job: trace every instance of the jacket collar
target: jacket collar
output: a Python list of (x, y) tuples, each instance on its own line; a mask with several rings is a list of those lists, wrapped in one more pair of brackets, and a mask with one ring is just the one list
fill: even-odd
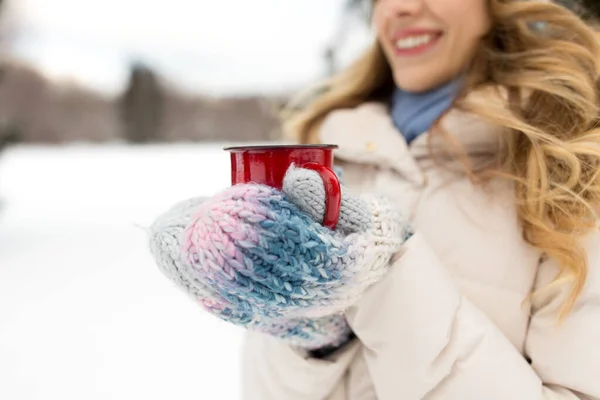
[[(337, 144), (336, 158), (346, 161), (380, 166), (393, 169), (408, 180), (418, 185), (425, 184), (425, 173), (421, 166), (431, 160), (431, 150), (442, 149), (448, 151), (448, 142), (438, 135), (431, 135), (427, 132), (419, 136), (409, 146), (402, 135), (395, 127), (386, 104), (378, 102), (368, 102), (351, 109), (341, 109), (331, 112), (322, 125), (320, 132), (321, 143)], [(451, 139), (461, 145), (470, 157), (481, 159), (482, 156), (488, 159), (498, 154), (506, 129), (492, 125), (462, 111), (452, 108), (440, 122), (441, 128), (450, 135)], [(504, 103), (489, 103), (493, 99), (487, 94), (478, 92), (469, 96), (468, 100), (502, 107)], [(503, 101), (497, 95), (496, 100)]]

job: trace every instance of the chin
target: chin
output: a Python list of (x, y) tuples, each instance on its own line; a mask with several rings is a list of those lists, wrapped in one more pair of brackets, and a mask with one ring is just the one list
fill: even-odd
[(405, 91), (415, 93), (426, 92), (444, 84), (452, 79), (452, 74), (436, 70), (427, 73), (433, 69), (423, 65), (420, 70), (411, 68), (402, 68), (402, 70), (394, 71), (394, 82), (396, 86)]
[(424, 92), (434, 88), (436, 86), (436, 82), (428, 79), (424, 79), (412, 78), (406, 75), (399, 79), (394, 77), (394, 81), (397, 87), (407, 92)]

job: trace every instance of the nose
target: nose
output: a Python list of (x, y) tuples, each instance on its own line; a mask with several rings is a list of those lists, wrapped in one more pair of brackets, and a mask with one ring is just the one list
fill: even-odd
[(385, 18), (398, 18), (413, 17), (419, 14), (423, 9), (425, 0), (379, 0)]

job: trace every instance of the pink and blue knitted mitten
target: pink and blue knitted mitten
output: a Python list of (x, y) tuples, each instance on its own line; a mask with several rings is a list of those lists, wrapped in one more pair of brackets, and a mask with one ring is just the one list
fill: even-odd
[(342, 189), (342, 206), (337, 229), (333, 231), (321, 225), (325, 203), (325, 193), (322, 181), (316, 172), (292, 167), (286, 174), (283, 192), (263, 185), (243, 184), (234, 186), (209, 199), (193, 199), (178, 205), (159, 218), (151, 227), (151, 250), (161, 270), (201, 304), (203, 308), (222, 319), (243, 327), (267, 333), (303, 349), (309, 350), (342, 344), (352, 334), (341, 313), (359, 299), (366, 289), (379, 280), (388, 270), (391, 258), (412, 233), (407, 220), (384, 199), (376, 196), (355, 196)]

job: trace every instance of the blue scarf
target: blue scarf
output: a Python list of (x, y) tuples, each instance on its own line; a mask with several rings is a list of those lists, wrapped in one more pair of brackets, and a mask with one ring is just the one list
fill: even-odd
[(428, 131), (434, 122), (451, 106), (454, 99), (460, 89), (461, 79), (455, 79), (441, 86), (426, 92), (412, 93), (396, 88), (392, 96), (391, 113), (392, 119), (397, 129), (402, 133), (409, 144), (418, 136)]

